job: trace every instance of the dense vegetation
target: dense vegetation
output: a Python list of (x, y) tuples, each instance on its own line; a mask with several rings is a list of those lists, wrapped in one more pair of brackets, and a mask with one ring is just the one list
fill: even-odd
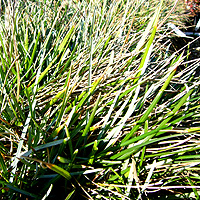
[(78, 199), (156, 199), (199, 199), (200, 189), (200, 145), (199, 141), (200, 131), (199, 120), (200, 114), (199, 95), (199, 59), (190, 60), (190, 47), (192, 40), (184, 47), (176, 51), (176, 44), (172, 44), (170, 39), (174, 34), (167, 24), (172, 23), (177, 26), (184, 29), (184, 23), (187, 18), (181, 1), (165, 0), (120, 0), (110, 1), (106, 0), (58, 1), (20, 0), (15, 2), (9, 1), (2, 3), (0, 29), (0, 86), (0, 171), (1, 175), (0, 184), (1, 199)]

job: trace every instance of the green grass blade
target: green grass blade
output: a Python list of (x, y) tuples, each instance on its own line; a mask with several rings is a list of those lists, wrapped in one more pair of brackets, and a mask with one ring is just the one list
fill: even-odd
[(72, 27), (66, 35), (61, 43), (58, 48), (58, 53), (61, 54), (66, 47), (66, 45), (72, 34), (75, 28), (75, 26), (72, 26)]
[[(200, 198), (200, 197), (196, 188), (194, 187), (192, 189), (196, 197), (196, 200), (199, 200)], [(195, 186), (193, 182), (192, 181), (189, 176), (186, 176), (186, 178), (192, 187), (193, 186)]]
[(46, 163), (45, 163), (48, 168), (54, 171), (62, 176), (68, 180), (70, 180), (72, 178), (69, 172), (62, 168), (54, 164)]
[(11, 61), (7, 54), (6, 47), (5, 47), (1, 33), (0, 34), (0, 39), (1, 45), (3, 49), (3, 53), (4, 53), (8, 63), (10, 64), (8, 65), (11, 65)]
[(5, 185), (10, 189), (24, 195), (37, 199), (39, 197), (36, 195), (31, 193), (17, 187), (10, 184)]
[(36, 53), (37, 47), (39, 44), (38, 44), (40, 36), (40, 32), (39, 31), (35, 42), (35, 43), (32, 54), (31, 53), (31, 58), (28, 65), (28, 68), (29, 70), (32, 64)]
[(96, 139), (94, 142), (94, 143), (91, 154), (89, 155), (89, 159), (88, 164), (91, 165), (93, 164), (95, 157), (94, 157), (96, 152), (98, 149), (98, 144)]
[(65, 199), (66, 200), (70, 200), (74, 193), (75, 193), (76, 189), (73, 189), (67, 196)]
[(0, 154), (0, 169), (4, 171), (3, 172), (6, 176), (7, 172), (7, 168), (6, 165), (4, 161), (4, 159), (1, 153)]
[[(136, 89), (135, 94), (131, 102), (125, 115), (110, 133), (105, 137), (105, 141), (108, 140), (110, 140), (108, 144), (107, 143), (106, 148), (108, 148), (112, 145), (115, 144), (116, 140), (116, 139), (118, 136), (121, 130), (125, 124), (126, 122), (134, 111), (135, 111), (136, 105), (137, 107), (136, 100), (137, 100), (140, 89), (140, 87), (139, 85)], [(129, 97), (130, 99), (132, 95), (130, 95)]]
[(150, 144), (155, 143), (159, 141), (167, 140), (174, 137), (182, 136), (182, 134), (175, 134), (173, 135), (165, 136), (158, 138), (151, 139), (151, 140), (135, 146), (133, 147), (127, 148), (129, 149), (124, 150), (117, 154), (110, 157), (110, 159), (124, 160), (125, 159), (129, 158), (132, 154), (137, 152), (142, 148), (145, 146), (146, 146)]
[(99, 93), (99, 94), (94, 107), (92, 113), (86, 126), (83, 132), (81, 137), (79, 139), (76, 146), (79, 146), (80, 144), (83, 140), (87, 141), (87, 133), (89, 132), (91, 124), (92, 124), (96, 111), (97, 110), (101, 95), (101, 93)]
[(32, 150), (37, 151), (44, 149), (58, 145), (61, 145), (64, 141), (65, 139), (65, 141), (69, 139), (67, 138), (63, 139), (56, 140), (45, 144), (44, 144), (37, 146), (36, 146), (23, 154), (22, 156), (25, 157), (27, 157), (34, 151)]
[(161, 89), (160, 89), (158, 93), (149, 107), (146, 111), (142, 116), (135, 126), (130, 132), (130, 133), (126, 135), (124, 139), (123, 138), (122, 143), (124, 143), (126, 141), (138, 130), (142, 123), (144, 123), (147, 119), (149, 115), (155, 107), (158, 102), (162, 96), (163, 94), (163, 93), (167, 87), (170, 82), (176, 71), (176, 66), (178, 66), (178, 65), (182, 59), (182, 55), (180, 55), (175, 67), (174, 68), (173, 70), (172, 68), (172, 72), (168, 75), (166, 76), (168, 76), (164, 84)]
[(68, 144), (69, 144), (69, 148), (71, 157), (72, 157), (74, 150), (73, 148), (71, 136), (67, 127), (66, 125), (65, 127), (66, 135), (69, 139)]

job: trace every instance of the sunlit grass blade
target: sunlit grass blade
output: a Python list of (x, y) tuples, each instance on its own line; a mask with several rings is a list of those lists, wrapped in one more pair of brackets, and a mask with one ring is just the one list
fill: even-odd
[(44, 196), (43, 196), (42, 200), (45, 200), (49, 195), (52, 190), (53, 186), (53, 185), (52, 183)]
[(31, 58), (28, 64), (28, 68), (27, 66), (28, 70), (29, 70), (32, 64), (36, 53), (37, 47), (39, 44), (38, 44), (40, 36), (40, 32), (38, 32), (37, 38), (36, 38), (33, 50), (31, 56)]
[[(173, 67), (171, 72), (170, 75), (166, 75), (168, 76), (164, 84), (161, 89), (160, 89), (158, 93), (151, 104), (146, 111), (142, 116), (135, 126), (130, 132), (130, 133), (126, 135), (124, 139), (123, 138), (122, 143), (129, 139), (139, 128), (141, 125), (141, 123), (144, 123), (147, 119), (149, 115), (160, 99), (162, 97), (163, 93), (167, 87), (170, 82), (170, 81), (174, 75), (176, 71), (176, 67)], [(177, 65), (181, 62), (182, 58), (182, 56), (179, 56), (179, 59), (176, 64)]]
[[(67, 85), (59, 92), (55, 95), (45, 107), (43, 110), (43, 112), (49, 109), (49, 107), (50, 107), (57, 102), (58, 98), (59, 100), (65, 93), (65, 98), (63, 100), (63, 105), (64, 107), (68, 98), (69, 98), (68, 93), (70, 81), (71, 72), (71, 68), (70, 67), (69, 72), (67, 76), (66, 83), (65, 85)], [(61, 112), (63, 112), (63, 107), (62, 110)]]
[[(152, 27), (153, 26), (154, 26), (154, 30), (153, 30), (151, 38), (149, 44), (153, 43), (152, 42), (151, 40), (153, 39), (157, 28), (158, 19), (159, 17), (160, 9), (162, 5), (162, 1), (160, 1), (160, 7), (156, 9), (156, 10), (153, 17), (151, 19), (142, 36), (142, 37), (137, 45), (136, 49), (134, 50), (137, 52), (139, 52), (144, 44), (145, 44), (145, 41)], [(150, 46), (148, 48), (151, 46), (149, 45), (146, 46)]]
[(58, 53), (61, 54), (61, 51), (62, 53), (65, 48), (66, 50), (66, 44), (68, 43), (71, 36), (75, 28), (75, 26), (72, 26), (72, 27), (69, 31), (65, 36), (58, 48)]
[(92, 150), (91, 154), (89, 155), (89, 159), (88, 164), (91, 164), (92, 165), (94, 161), (95, 158), (94, 157), (95, 154), (98, 149), (97, 140), (95, 140)]
[(146, 45), (143, 57), (142, 58), (140, 65), (138, 69), (139, 72), (136, 75), (137, 78), (134, 80), (134, 83), (137, 82), (140, 76), (141, 75), (145, 72), (150, 55), (153, 48), (153, 42), (157, 29), (158, 20), (159, 18), (160, 8), (158, 9), (156, 9), (156, 11), (152, 19), (149, 24), (148, 23), (147, 29), (144, 33), (144, 34), (141, 40), (136, 48), (136, 52), (138, 51), (143, 44), (141, 43), (145, 42), (142, 40), (145, 40), (146, 34), (148, 34), (148, 32), (150, 32), (151, 27), (153, 24), (153, 30)]
[[(197, 189), (195, 187), (193, 188), (192, 189), (195, 195), (197, 200), (199, 200), (200, 199), (200, 195), (198, 193)], [(186, 178), (190, 184), (191, 186), (195, 186), (193, 182), (192, 181), (189, 176), (187, 177)]]
[[(140, 87), (139, 85), (136, 89), (135, 94), (133, 98), (125, 115), (116, 126), (105, 138), (105, 140), (110, 140), (108, 144), (107, 143), (106, 148), (110, 147), (112, 145), (116, 142), (116, 138), (118, 137), (119, 133), (128, 119), (134, 111), (136, 107), (137, 106), (136, 101), (137, 100), (140, 89)], [(131, 98), (132, 96), (132, 92), (131, 95), (128, 97)]]
[(45, 163), (48, 168), (54, 171), (62, 176), (68, 180), (72, 179), (71, 178), (71, 176), (69, 172), (58, 166), (54, 164), (46, 163)]
[[(44, 75), (48, 75), (47, 74), (55, 62), (59, 56), (56, 56), (53, 60), (47, 67), (40, 75), (38, 79), (37, 84), (41, 82), (41, 80), (46, 76)], [(32, 88), (35, 87), (35, 83), (34, 83), (28, 88), (29, 90), (30, 92)]]
[(74, 193), (75, 193), (76, 189), (73, 189), (67, 196), (65, 199), (66, 200), (70, 200)]
[(137, 153), (141, 148), (150, 144), (155, 143), (159, 141), (166, 140), (170, 138), (181, 136), (183, 135), (181, 134), (175, 134), (173, 135), (165, 136), (157, 138), (152, 139), (149, 141), (145, 142), (141, 144), (139, 144), (133, 147), (129, 147), (128, 149), (124, 150), (117, 154), (110, 157), (110, 159), (113, 159), (122, 160), (126, 159), (134, 153)]

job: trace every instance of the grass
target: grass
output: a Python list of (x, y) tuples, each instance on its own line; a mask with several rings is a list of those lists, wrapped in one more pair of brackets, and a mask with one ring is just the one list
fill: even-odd
[(156, 195), (158, 199), (199, 199), (200, 190), (199, 181), (200, 160), (199, 153), (199, 116), (199, 60), (188, 60), (189, 50), (169, 51), (171, 31), (165, 26), (169, 22), (184, 28), (183, 8), (179, 1), (159, 1), (153, 0), (125, 1), (121, 0), (115, 1), (98, 0), (92, 1), (19, 1), (14, 4), (9, 1), (3, 7), (1, 15), (0, 54), (1, 63), (0, 72), (0, 147), (1, 199), (74, 199), (78, 198), (87, 199), (154, 199)]

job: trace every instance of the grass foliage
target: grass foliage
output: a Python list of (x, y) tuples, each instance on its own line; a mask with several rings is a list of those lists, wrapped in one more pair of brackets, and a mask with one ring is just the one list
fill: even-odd
[(199, 199), (200, 189), (199, 183), (200, 157), (199, 95), (199, 60), (188, 60), (189, 52), (182, 50), (174, 52), (170, 51), (170, 40), (171, 30), (165, 25), (169, 22), (183, 27), (182, 6), (177, 1), (157, 0), (121, 0), (109, 1), (105, 0), (61, 1), (46, 0), (42, 1), (20, 1), (5, 1), (1, 11), (0, 56), (0, 160), (0, 177), (1, 199), (75, 199), (79, 198), (92, 199), (155, 199), (155, 195), (159, 199), (187, 199), (192, 198)]

